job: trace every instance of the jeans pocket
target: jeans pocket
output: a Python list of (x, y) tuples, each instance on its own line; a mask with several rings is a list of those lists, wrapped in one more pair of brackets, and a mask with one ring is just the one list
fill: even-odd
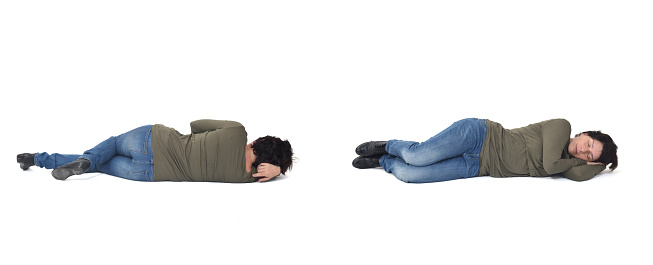
[(475, 177), (479, 175), (480, 163), (480, 154), (464, 154), (463, 157), (467, 166), (467, 178), (471, 177)]
[(132, 131), (129, 140), (129, 151), (133, 152), (137, 152), (143, 154), (148, 154), (148, 142), (150, 138), (151, 134), (151, 128), (145, 128), (141, 127)]

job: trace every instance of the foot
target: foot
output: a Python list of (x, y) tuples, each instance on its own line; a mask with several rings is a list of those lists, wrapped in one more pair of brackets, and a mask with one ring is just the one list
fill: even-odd
[(30, 167), (35, 165), (34, 161), (35, 157), (35, 154), (25, 153), (17, 155), (17, 161), (20, 165), (21, 169), (26, 170)]
[(380, 164), (379, 159), (380, 159), (382, 155), (374, 155), (376, 156), (372, 156), (366, 157), (360, 156), (353, 160), (352, 165), (356, 168), (361, 169), (376, 168), (380, 167)]
[(387, 141), (369, 141), (371, 142), (367, 142), (360, 145), (356, 148), (356, 153), (361, 156), (367, 157), (368, 156), (381, 155), (388, 154), (386, 153), (385, 148)]
[(52, 176), (56, 179), (61, 180), (65, 180), (69, 177), (73, 175), (79, 175), (84, 173), (90, 168), (91, 162), (86, 159), (80, 158), (72, 162), (56, 168), (52, 172)]

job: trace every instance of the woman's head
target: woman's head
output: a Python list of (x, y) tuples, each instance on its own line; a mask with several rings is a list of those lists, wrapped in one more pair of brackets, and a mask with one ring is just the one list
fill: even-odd
[(285, 174), (286, 171), (292, 169), (293, 159), (293, 153), (291, 145), (287, 140), (283, 141), (277, 137), (269, 136), (261, 137), (254, 141), (251, 145), (256, 158), (253, 164), (254, 167), (258, 167), (259, 164), (264, 163), (268, 163), (274, 165), (279, 166), (282, 174)]
[(578, 134), (570, 140), (568, 150), (571, 155), (577, 158), (585, 160), (589, 162), (599, 162), (606, 165), (610, 164), (610, 169), (613, 170), (618, 166), (617, 150), (617, 146), (609, 135), (605, 134), (600, 131), (587, 131), (580, 134)]

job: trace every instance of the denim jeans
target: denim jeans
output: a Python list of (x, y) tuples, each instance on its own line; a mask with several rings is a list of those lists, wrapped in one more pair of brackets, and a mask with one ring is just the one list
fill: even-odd
[(127, 179), (139, 181), (153, 181), (153, 161), (151, 135), (152, 125), (146, 125), (117, 136), (110, 137), (93, 148), (86, 151), (81, 155), (67, 155), (55, 153), (51, 154), (45, 153), (37, 153), (35, 157), (35, 165), (42, 168), (53, 169), (71, 162), (79, 158), (83, 158), (90, 161), (91, 165), (87, 173), (99, 172)]
[(480, 164), (480, 153), (485, 139), (487, 128), (485, 120), (471, 118), (458, 121), (446, 129), (426, 141), (421, 143), (409, 141), (391, 140), (387, 142), (386, 147), (388, 154), (381, 157), (380, 164), (388, 173), (392, 173), (400, 180), (411, 183), (420, 183), (444, 181), (478, 176)]

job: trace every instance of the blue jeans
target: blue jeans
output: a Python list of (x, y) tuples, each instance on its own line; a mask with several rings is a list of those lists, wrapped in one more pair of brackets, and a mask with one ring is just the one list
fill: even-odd
[(478, 176), (480, 164), (480, 153), (485, 139), (487, 128), (485, 120), (471, 118), (458, 121), (446, 129), (426, 141), (421, 143), (409, 141), (391, 140), (387, 142), (386, 147), (388, 154), (381, 157), (380, 164), (388, 173), (392, 173), (400, 180), (411, 183), (418, 183), (435, 182), (474, 177)]
[(79, 158), (83, 158), (90, 161), (91, 165), (87, 173), (99, 172), (127, 179), (139, 181), (153, 181), (153, 161), (151, 135), (152, 125), (146, 125), (117, 136), (110, 137), (93, 148), (84, 152), (83, 155), (66, 155), (55, 153), (51, 154), (45, 153), (37, 153), (35, 157), (35, 165), (42, 168), (53, 169), (71, 162)]

